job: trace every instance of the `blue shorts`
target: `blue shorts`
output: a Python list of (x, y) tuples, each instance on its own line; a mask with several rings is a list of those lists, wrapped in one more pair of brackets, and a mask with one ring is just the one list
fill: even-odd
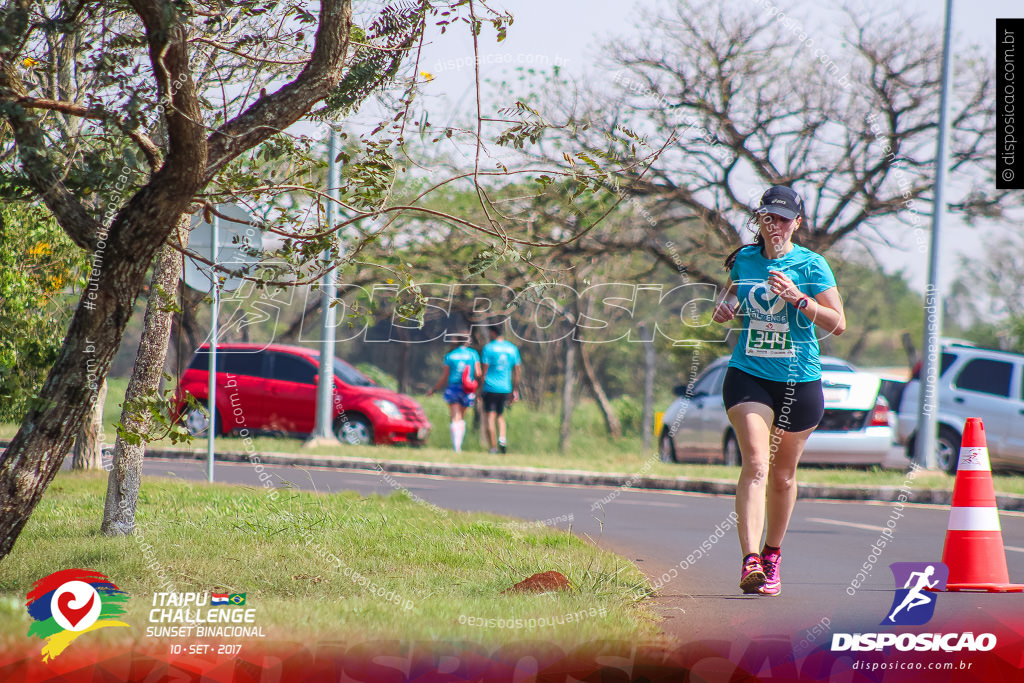
[(445, 401), (449, 404), (459, 404), (465, 407), (472, 407), (475, 402), (476, 393), (468, 394), (459, 386), (452, 385), (447, 388), (443, 396)]

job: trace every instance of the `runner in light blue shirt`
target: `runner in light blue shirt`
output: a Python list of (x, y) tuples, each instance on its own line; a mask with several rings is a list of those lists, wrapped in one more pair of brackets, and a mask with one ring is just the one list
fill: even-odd
[(466, 429), (464, 418), (465, 410), (475, 403), (475, 391), (481, 375), (480, 357), (476, 350), (469, 346), (471, 338), (469, 332), (462, 331), (450, 336), (457, 346), (447, 353), (444, 359), (444, 370), (440, 379), (434, 387), (427, 392), (428, 397), (445, 386), (444, 400), (449, 404), (450, 416), (450, 430), (453, 447), (456, 452), (461, 452)]
[[(821, 420), (824, 410), (817, 334), (841, 334), (846, 328), (845, 312), (833, 275), (823, 257), (791, 242), (804, 220), (804, 201), (792, 188), (776, 185), (765, 191), (748, 224), (756, 230), (754, 244), (737, 249), (725, 262), (731, 274), (725, 296), (716, 306), (712, 320), (721, 324), (740, 316), (744, 324), (723, 382), (723, 401), (743, 460), (736, 491), (737, 524), (742, 555), (740, 586), (742, 592), (773, 596), (781, 594), (781, 546), (797, 497), (795, 472), (806, 441)], [(758, 552), (763, 533), (766, 543)]]
[(503, 338), (503, 324), (498, 323), (489, 327), (489, 332), (492, 340), (483, 349), (482, 359), (484, 379), (482, 393), (483, 404), (487, 422), (491, 453), (507, 453), (507, 427), (504, 411), (506, 403), (511, 403), (518, 399), (517, 387), (521, 376), (521, 358), (518, 348)]

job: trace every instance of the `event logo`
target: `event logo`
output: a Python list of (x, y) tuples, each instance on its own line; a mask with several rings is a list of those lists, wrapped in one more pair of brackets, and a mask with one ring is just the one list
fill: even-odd
[(940, 591), (945, 590), (948, 577), (948, 567), (940, 562), (927, 563), (917, 562), (897, 562), (889, 565), (895, 580), (896, 589), (893, 601), (887, 617), (880, 623), (884, 625), (921, 625), (926, 623), (933, 617), (937, 597), (936, 593), (929, 591)]
[(128, 594), (122, 591), (103, 574), (89, 569), (65, 569), (51, 574), (37, 581), (27, 596), (26, 605), (28, 613), (34, 621), (27, 634), (44, 639), (46, 643), (41, 650), (43, 662), (57, 657), (76, 639), (82, 634), (102, 628), (116, 626), (129, 627), (127, 623), (116, 619), (124, 614), (127, 607)]
[(256, 624), (256, 609), (249, 605), (246, 593), (211, 592), (162, 592), (154, 593), (146, 630), (145, 637), (191, 639), (196, 638), (242, 638), (265, 637), (261, 625)]
[(785, 300), (771, 292), (766, 281), (753, 285), (748, 294), (748, 301), (750, 305), (764, 316), (775, 315), (782, 311), (786, 304)]

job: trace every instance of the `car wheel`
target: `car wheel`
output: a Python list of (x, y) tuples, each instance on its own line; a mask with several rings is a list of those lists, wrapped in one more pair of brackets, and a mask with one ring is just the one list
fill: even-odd
[(723, 458), (725, 466), (741, 466), (741, 454), (738, 446), (738, 442), (733, 432), (729, 431), (726, 436), (723, 448)]
[(959, 460), (959, 451), (961, 443), (961, 437), (956, 431), (949, 427), (945, 426), (940, 426), (936, 443), (936, 453), (937, 463), (940, 468), (952, 474), (957, 472)]
[(664, 428), (659, 443), (659, 457), (662, 462), (671, 463), (677, 462), (676, 451), (672, 437), (669, 430)]
[(346, 419), (339, 420), (336, 426), (336, 432), (338, 439), (344, 443), (352, 445), (373, 445), (374, 441), (373, 434), (373, 429), (369, 422), (364, 418), (359, 416), (353, 416)]
[[(958, 468), (961, 439), (960, 435), (953, 429), (940, 424), (936, 442), (936, 463), (939, 468), (954, 475)], [(917, 454), (917, 445), (916, 440), (918, 435), (916, 433), (908, 440), (905, 454), (909, 461), (916, 462)]]
[[(182, 422), (186, 429), (192, 437), (201, 437), (206, 436), (209, 425), (209, 416), (206, 402), (199, 402), (198, 406), (187, 410), (183, 415)], [(222, 435), (222, 424), (219, 415), (215, 415), (215, 435)]]

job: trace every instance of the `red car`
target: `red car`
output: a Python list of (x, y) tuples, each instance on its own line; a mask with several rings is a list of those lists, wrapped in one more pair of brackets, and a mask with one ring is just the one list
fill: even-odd
[[(274, 344), (231, 343), (218, 345), (215, 434), (227, 434), (247, 427), (251, 432), (298, 436), (310, 434), (314, 430), (319, 353), (303, 347)], [(342, 441), (353, 444), (390, 444), (397, 443), (422, 444), (429, 433), (431, 426), (421, 406), (408, 396), (380, 387), (345, 361), (334, 357), (334, 431)], [(184, 394), (190, 394), (206, 406), (208, 402), (209, 347), (205, 344), (197, 351), (181, 379), (178, 389), (178, 411), (192, 435), (205, 434), (210, 419), (201, 410), (186, 410)]]

